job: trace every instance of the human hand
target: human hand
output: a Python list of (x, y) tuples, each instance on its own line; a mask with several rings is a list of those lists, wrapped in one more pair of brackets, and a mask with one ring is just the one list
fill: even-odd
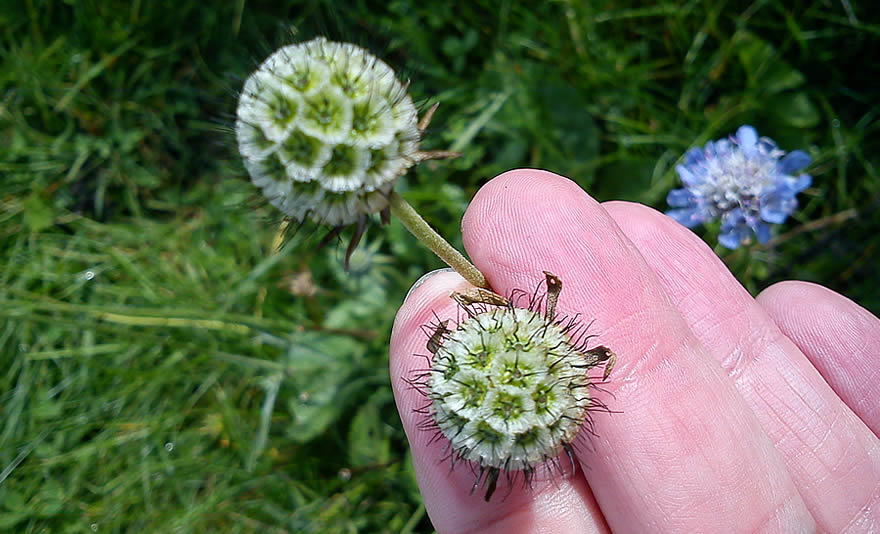
[(599, 342), (617, 352), (618, 362), (609, 380), (596, 395), (617, 413), (593, 413), (595, 437), (582, 432), (575, 460), (581, 466), (572, 477), (537, 476), (530, 487), (501, 485), (491, 503), (469, 494), (474, 474), (461, 463), (450, 471), (443, 440), (417, 427), (425, 417), (413, 411), (425, 405), (424, 397), (404, 382), (424, 366), (426, 336), (419, 327), (438, 318), (455, 320), (456, 308), (448, 294), (468, 286), (456, 273), (442, 272), (431, 276), (411, 292), (398, 313), (391, 339), (391, 373), (396, 401), (409, 440), (418, 481), (429, 516), (439, 533), (496, 532), (795, 532), (822, 531), (870, 532), (880, 526), (880, 321), (855, 303), (821, 286), (799, 282), (780, 282), (753, 299), (703, 241), (669, 218), (645, 206), (623, 202), (596, 203), (574, 183), (545, 171), (517, 170), (492, 180), (476, 194), (462, 222), (463, 241), (471, 258), (498, 293), (534, 288), (545, 270), (558, 275), (565, 285), (557, 307), (560, 314), (581, 313)]

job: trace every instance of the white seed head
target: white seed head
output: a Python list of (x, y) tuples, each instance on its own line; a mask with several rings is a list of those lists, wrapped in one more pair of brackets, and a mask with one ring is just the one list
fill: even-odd
[(491, 497), (499, 471), (523, 471), (528, 481), (539, 465), (554, 459), (573, 442), (584, 423), (589, 424), (589, 411), (601, 405), (588, 394), (592, 383), (588, 370), (604, 363), (607, 377), (614, 363), (615, 355), (604, 346), (588, 350), (584, 347), (583, 327), (574, 320), (556, 320), (554, 316), (556, 299), (561, 288), (558, 278), (548, 273), (547, 309), (542, 315), (535, 304), (526, 309), (503, 305), (474, 302), (473, 296), (456, 294), (457, 300), (469, 317), (453, 330), (446, 330), (446, 322), (436, 324), (427, 348), (433, 353), (430, 371), (421, 384), (431, 402), (428, 410), (434, 427), (449, 440), (453, 458), (473, 462), (487, 473), (487, 500)]
[(246, 81), (237, 108), (236, 134), (240, 152), (251, 178), (273, 205), (289, 216), (301, 220), (307, 217), (317, 222), (338, 226), (354, 222), (366, 214), (379, 212), (388, 206), (388, 197), (398, 178), (417, 161), (420, 136), (417, 111), (405, 88), (388, 65), (365, 50), (352, 44), (333, 42), (318, 38), (311, 41), (281, 48), (268, 57)]
[(438, 426), (461, 457), (483, 466), (519, 470), (532, 467), (559, 454), (564, 444), (573, 441), (585, 419), (590, 403), (586, 356), (572, 347), (569, 339), (558, 325), (547, 323), (541, 315), (527, 309), (511, 308), (495, 308), (468, 319), (449, 335), (435, 355), (428, 384), (432, 405), (431, 411)]

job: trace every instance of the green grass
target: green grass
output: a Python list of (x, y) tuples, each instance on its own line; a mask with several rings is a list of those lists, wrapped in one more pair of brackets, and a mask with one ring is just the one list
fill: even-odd
[[(794, 218), (782, 227), (772, 246), (718, 252), (752, 292), (787, 277), (821, 282), (880, 313), (876, 261), (880, 239), (880, 93), (880, 64), (870, 59), (880, 44), (880, 29), (870, 1), (667, 2), (644, 8), (640, 2), (472, 2), (465, 3), (351, 2), (157, 2), (15, 0), (0, 14), (0, 369), (0, 532), (431, 532), (408, 461), (407, 445), (391, 398), (386, 346), (394, 313), (412, 281), (440, 264), (397, 224), (371, 227), (348, 276), (342, 270), (343, 243), (315, 251), (322, 230), (303, 228), (275, 252), (280, 217), (259, 198), (236, 157), (230, 118), (241, 81), (274, 46), (322, 34), (368, 46), (412, 79), (412, 96), (422, 104), (441, 102), (426, 148), (461, 150), (460, 160), (421, 165), (398, 188), (441, 232), (459, 244), (458, 221), (474, 191), (497, 172), (520, 166), (539, 166), (570, 176), (599, 199), (628, 199), (664, 209), (665, 192), (676, 185), (675, 162), (688, 147), (729, 134), (747, 122), (786, 148), (810, 151), (814, 180)], [(717, 229), (700, 231), (714, 244)]]

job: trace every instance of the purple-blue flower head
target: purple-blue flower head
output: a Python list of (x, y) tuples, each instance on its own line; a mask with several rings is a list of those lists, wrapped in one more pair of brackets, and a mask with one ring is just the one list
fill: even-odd
[(685, 188), (670, 190), (666, 202), (673, 208), (665, 213), (680, 223), (691, 228), (707, 221), (721, 218), (720, 244), (734, 250), (741, 244), (749, 242), (753, 233), (762, 244), (770, 239), (770, 224), (781, 224), (797, 207), (796, 195), (811, 185), (811, 175), (796, 172), (810, 164), (812, 158), (803, 151), (797, 150), (787, 154), (778, 148), (774, 141), (765, 137), (760, 137), (752, 126), (743, 124), (731, 138), (707, 143), (703, 148), (692, 148), (685, 155), (684, 162), (675, 168)]

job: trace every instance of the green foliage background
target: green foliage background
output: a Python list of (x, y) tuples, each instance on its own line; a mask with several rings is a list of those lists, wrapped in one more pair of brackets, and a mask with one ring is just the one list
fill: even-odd
[[(398, 190), (458, 246), (459, 220), (474, 192), (494, 174), (520, 166), (542, 167), (570, 176), (599, 199), (627, 199), (664, 209), (665, 192), (676, 185), (675, 164), (685, 149), (751, 124), (789, 150), (804, 148), (813, 156), (814, 185), (801, 198), (801, 208), (769, 246), (717, 251), (754, 293), (779, 279), (796, 278), (823, 283), (880, 313), (876, 257), (880, 240), (880, 90), (880, 63), (870, 58), (880, 47), (880, 18), (872, 2), (762, 0), (751, 2), (700, 0), (655, 3), (599, 1), (502, 2), (236, 1), (7, 0), (0, 12), (0, 387), (0, 532), (430, 532), (409, 463), (407, 446), (390, 394), (386, 347), (395, 312), (412, 281), (440, 264), (397, 224), (372, 227), (347, 276), (341, 269), (344, 243), (316, 250), (322, 229), (302, 228), (275, 251), (280, 216), (258, 198), (236, 156), (230, 125), (239, 83), (274, 46), (322, 35), (368, 46), (412, 80), (412, 94), (422, 105), (441, 102), (425, 147), (461, 150), (461, 159), (423, 165), (403, 179)], [(701, 231), (714, 244), (718, 228)]]

